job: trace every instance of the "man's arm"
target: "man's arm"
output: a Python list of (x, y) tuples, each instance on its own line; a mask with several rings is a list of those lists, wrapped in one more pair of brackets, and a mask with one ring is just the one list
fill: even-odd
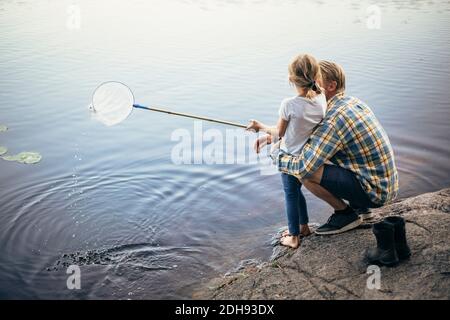
[(326, 122), (319, 125), (317, 129), (313, 133), (308, 141), (304, 146), (298, 156), (294, 156), (285, 154), (280, 156), (278, 164), (279, 171), (297, 176), (300, 180), (313, 173), (328, 160), (330, 160), (338, 150), (340, 150), (342, 146), (342, 142), (333, 124)]

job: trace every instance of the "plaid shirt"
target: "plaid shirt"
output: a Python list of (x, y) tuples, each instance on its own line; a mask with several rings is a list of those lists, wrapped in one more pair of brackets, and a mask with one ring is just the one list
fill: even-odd
[(378, 205), (383, 205), (395, 198), (398, 192), (398, 176), (395, 164), (393, 151), (388, 136), (369, 107), (357, 98), (346, 96), (342, 93), (338, 93), (328, 103), (327, 114), (306, 143), (298, 156), (280, 154), (278, 161), (278, 167), (279, 171), (295, 175), (301, 179), (316, 171), (320, 166), (329, 161), (354, 173), (371, 200)]

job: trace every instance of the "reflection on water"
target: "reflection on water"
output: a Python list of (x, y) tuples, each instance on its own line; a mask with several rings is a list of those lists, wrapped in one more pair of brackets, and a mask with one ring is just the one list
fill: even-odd
[[(280, 101), (293, 93), (286, 80), (287, 63), (298, 52), (309, 52), (321, 59), (336, 60), (346, 69), (348, 92), (363, 99), (372, 107), (392, 140), (400, 172), (401, 197), (438, 189), (449, 184), (449, 108), (448, 75), (450, 71), (449, 47), (450, 5), (445, 1), (391, 1), (377, 2), (381, 11), (381, 29), (371, 30), (366, 27), (368, 2), (360, 1), (175, 1), (58, 1), (36, 2), (30, 1), (1, 1), (0, 6), (0, 123), (8, 125), (9, 130), (1, 134), (0, 141), (12, 154), (24, 150), (37, 150), (44, 156), (41, 163), (31, 166), (0, 161), (0, 298), (190, 298), (193, 289), (210, 277), (231, 270), (241, 259), (266, 258), (270, 255), (269, 235), (285, 223), (283, 197), (278, 175), (262, 176), (256, 164), (222, 165), (173, 165), (170, 156), (174, 143), (170, 138), (173, 131), (182, 127), (193, 132), (193, 121), (160, 114), (136, 112), (122, 124), (109, 129), (91, 121), (86, 111), (93, 89), (106, 80), (122, 81), (132, 88), (138, 102), (240, 122), (253, 118), (274, 123)], [(83, 288), (76, 292), (67, 289), (65, 267), (72, 262), (81, 266)], [(329, 208), (307, 193), (311, 220), (321, 222), (328, 216)], [(224, 133), (226, 128), (217, 126)]]

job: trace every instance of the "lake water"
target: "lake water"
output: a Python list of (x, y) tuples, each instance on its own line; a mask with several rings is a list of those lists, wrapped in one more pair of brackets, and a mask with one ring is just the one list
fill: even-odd
[[(279, 175), (265, 174), (258, 163), (177, 165), (173, 162), (172, 151), (177, 142), (170, 138), (176, 130), (185, 129), (194, 136), (194, 126), (200, 124), (189, 119), (137, 110), (124, 122), (114, 127), (106, 127), (90, 119), (87, 109), (93, 91), (100, 83), (110, 80), (122, 81), (132, 88), (137, 102), (244, 123), (252, 117), (270, 123), (276, 121), (279, 102), (294, 93), (287, 81), (287, 65), (294, 55), (305, 52), (340, 63), (346, 69), (348, 93), (364, 100), (371, 106), (391, 138), (400, 172), (401, 198), (449, 186), (450, 58), (450, 3), (446, 1), (376, 1), (380, 14), (380, 28), (366, 22), (369, 14), (378, 12), (365, 1), (99, 1), (0, 1), (0, 122), (10, 129), (0, 134), (0, 146), (7, 146), (10, 152), (39, 151), (44, 159), (34, 166), (0, 160), (0, 298), (115, 298), (126, 299), (163, 298), (187, 298), (209, 278), (225, 273), (245, 258), (267, 259), (271, 251), (269, 236), (285, 222), (283, 197)], [(311, 221), (322, 222), (330, 214), (330, 208), (307, 193)], [(81, 272), (81, 290), (67, 290), (66, 264), (79, 264)], [(203, 123), (203, 132), (214, 127), (225, 137), (228, 127)], [(238, 150), (229, 152), (238, 157), (255, 157)], [(247, 139), (253, 140), (255, 135), (247, 133)]]

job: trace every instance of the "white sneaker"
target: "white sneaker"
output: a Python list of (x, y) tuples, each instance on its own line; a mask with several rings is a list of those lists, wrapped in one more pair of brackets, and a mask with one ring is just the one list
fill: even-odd
[(374, 218), (375, 216), (370, 209), (366, 208), (357, 208), (359, 209), (354, 209), (354, 210), (359, 216), (363, 221), (370, 220)]

